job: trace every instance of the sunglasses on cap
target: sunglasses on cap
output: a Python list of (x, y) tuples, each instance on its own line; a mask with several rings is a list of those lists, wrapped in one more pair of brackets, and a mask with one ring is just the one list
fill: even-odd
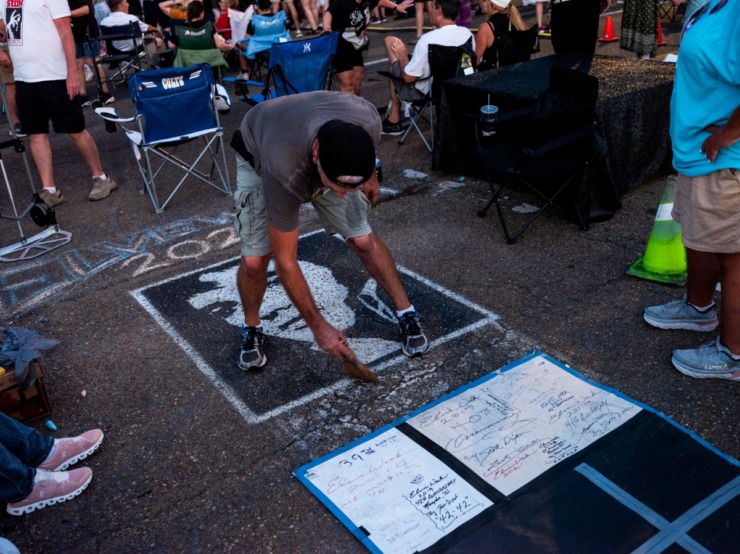
[(325, 175), (333, 183), (343, 188), (351, 189), (355, 189), (362, 185), (365, 181), (362, 177), (358, 176), (340, 176), (335, 179), (331, 179), (326, 172), (322, 169), (320, 161), (317, 161), (317, 166), (319, 171)]

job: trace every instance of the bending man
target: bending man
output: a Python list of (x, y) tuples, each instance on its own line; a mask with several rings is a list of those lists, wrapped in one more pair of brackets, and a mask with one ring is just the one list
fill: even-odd
[(243, 148), (237, 158), (236, 226), (241, 236), (241, 260), (237, 275), (237, 284), (245, 315), (238, 366), (244, 370), (264, 366), (267, 362), (265, 337), (261, 328), (260, 309), (267, 286), (268, 264), (272, 256), (281, 283), (311, 331), (319, 347), (337, 360), (353, 359), (354, 355), (344, 334), (325, 320), (315, 302), (297, 259), (299, 231), (299, 208), (310, 201), (328, 232), (341, 234), (372, 276), (387, 293), (395, 305), (404, 353), (409, 356), (423, 354), (431, 346), (420, 325), (419, 318), (403, 288), (394, 262), (385, 245), (369, 226), (367, 218), (371, 205), (378, 200), (379, 189), (375, 169), (375, 149), (381, 133), (381, 120), (375, 107), (365, 99), (339, 92), (320, 91), (275, 99), (258, 105), (246, 113), (241, 125)]

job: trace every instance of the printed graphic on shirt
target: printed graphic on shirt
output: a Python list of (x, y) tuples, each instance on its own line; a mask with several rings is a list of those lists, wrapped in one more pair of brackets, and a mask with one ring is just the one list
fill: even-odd
[(6, 17), (7, 41), (8, 45), (17, 45), (19, 46), (23, 44), (22, 37), (23, 4), (23, 0), (7, 0)]

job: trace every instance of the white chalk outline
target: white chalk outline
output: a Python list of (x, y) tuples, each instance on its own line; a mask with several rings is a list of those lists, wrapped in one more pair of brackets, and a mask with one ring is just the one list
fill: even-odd
[[(225, 264), (238, 261), (241, 257), (236, 257), (217, 262), (208, 266), (189, 271), (128, 292), (152, 317), (174, 341), (193, 361), (195, 365), (211, 383), (237, 411), (247, 423), (253, 424), (260, 423), (346, 387), (353, 380), (345, 378), (327, 387), (322, 388), (260, 415), (253, 412), (239, 397), (232, 387), (223, 380), (197, 351), (165, 318), (149, 301), (144, 295), (142, 291)], [(420, 275), (401, 266), (397, 266), (399, 271), (415, 279), (436, 291), (481, 314), (484, 318), (468, 326), (433, 340), (432, 345), (438, 346), (487, 325), (492, 325), (503, 331), (497, 321), (500, 316), (435, 283)], [(374, 371), (378, 372), (409, 358), (401, 354), (376, 366), (372, 366)], [(318, 230), (300, 236), (299, 240), (325, 231)]]

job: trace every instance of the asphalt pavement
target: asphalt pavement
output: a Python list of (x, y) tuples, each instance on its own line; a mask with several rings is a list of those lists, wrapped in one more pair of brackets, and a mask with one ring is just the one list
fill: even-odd
[[(356, 343), (382, 379), (380, 387), (343, 379), (340, 366), (313, 349), (304, 328), (286, 315), (284, 322), (285, 339), (275, 339), (266, 370), (245, 374), (237, 369), (238, 328), (226, 323), (240, 316), (231, 278), (239, 248), (231, 227), (231, 198), (199, 184), (188, 182), (162, 214), (155, 214), (142, 186), (132, 153), (122, 133), (106, 133), (102, 122), (88, 112), (87, 121), (106, 167), (120, 185), (108, 200), (87, 202), (90, 181), (87, 169), (66, 136), (52, 136), (55, 175), (68, 201), (56, 210), (61, 228), (74, 234), (70, 244), (32, 260), (0, 264), (0, 324), (28, 327), (60, 343), (46, 358), (46, 381), (59, 438), (99, 426), (107, 435), (101, 449), (88, 461), (95, 474), (90, 488), (75, 500), (21, 517), (0, 514), (0, 535), (12, 540), (24, 553), (219, 552), (363, 552), (363, 546), (292, 476), (291, 472), (536, 349), (541, 350), (592, 379), (660, 411), (732, 457), (740, 457), (737, 384), (728, 381), (691, 379), (677, 372), (669, 363), (672, 349), (697, 346), (712, 338), (692, 332), (656, 330), (642, 321), (642, 307), (681, 297), (682, 290), (624, 275), (628, 266), (643, 254), (667, 175), (660, 175), (627, 192), (616, 215), (584, 232), (552, 212), (542, 216), (515, 246), (506, 244), (493, 213), (481, 219), (475, 213), (488, 199), (488, 185), (480, 180), (431, 171), (431, 157), (417, 136), (399, 148), (394, 137), (383, 137), (380, 147), (385, 190), (370, 223), (390, 248), (435, 343), (425, 356), (410, 360), (396, 354), (394, 326), (382, 316), (384, 301), (342, 243), (323, 234), (311, 209), (303, 211), (301, 257), (314, 270), (325, 311), (337, 296), (358, 314), (365, 308), (379, 316), (348, 323)], [(387, 104), (387, 83), (374, 72), (383, 68), (382, 38), (391, 29), (413, 43), (413, 21), (391, 20), (372, 32), (364, 90), (378, 108)], [(3, 158), (18, 201), (29, 198), (19, 157), (6, 152)], [(224, 119), (227, 138), (237, 128), (246, 107), (239, 101)], [(677, 50), (679, 23), (663, 23), (668, 44), (659, 54)], [(16, 240), (16, 225), (0, 220), (3, 245)], [(131, 112), (126, 90), (118, 88), (116, 108)], [(598, 45), (600, 54), (629, 55), (613, 43)], [(270, 300), (276, 312), (290, 309), (277, 292)], [(0, 212), (7, 213), (9, 200), (0, 191)], [(514, 193), (512, 207), (533, 200)], [(423, 173), (424, 178), (404, 177), (405, 169)], [(612, 10), (616, 32), (620, 21), (618, 7)], [(552, 51), (545, 39), (541, 56)], [(27, 234), (38, 231), (26, 220)], [(233, 152), (228, 153), (233, 177)]]

